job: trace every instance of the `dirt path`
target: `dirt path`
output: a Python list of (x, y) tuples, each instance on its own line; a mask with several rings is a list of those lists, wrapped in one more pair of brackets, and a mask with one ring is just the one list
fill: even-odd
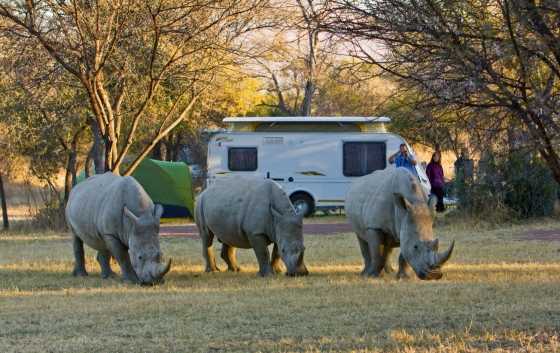
[(551, 229), (549, 230), (532, 230), (528, 231), (521, 236), (521, 240), (525, 240), (548, 241), (560, 241), (560, 229)]
[[(350, 233), (352, 232), (350, 224), (345, 223), (312, 223), (308, 224), (304, 224), (303, 232), (307, 235), (329, 235), (341, 233)], [(185, 237), (194, 239), (198, 239), (199, 237), (197, 228), (195, 224), (186, 224), (184, 225), (161, 225), (160, 231), (160, 235), (166, 237)], [(549, 230), (530, 230), (519, 235), (519, 240), (544, 241), (556, 241), (560, 242), (560, 229), (553, 229)]]
[[(303, 230), (304, 234), (321, 235), (326, 235), (351, 232), (351, 228), (349, 224), (345, 223), (318, 223), (314, 224), (304, 224)], [(191, 238), (198, 238), (198, 231), (196, 225), (192, 224), (188, 224), (184, 225), (161, 225), (160, 230), (160, 236), (175, 236)]]

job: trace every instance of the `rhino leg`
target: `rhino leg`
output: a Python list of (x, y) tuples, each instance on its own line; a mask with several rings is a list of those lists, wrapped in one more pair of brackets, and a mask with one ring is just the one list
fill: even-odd
[(357, 237), (362, 255), (364, 262), (364, 267), (361, 273), (362, 276), (366, 276), (371, 273), (373, 272), (372, 264), (369, 247), (367, 242), (364, 240), (358, 235)]
[(393, 250), (393, 248), (388, 246), (389, 245), (384, 245), (383, 250), (384, 254), (383, 254), (385, 259), (384, 268), (385, 273), (389, 274), (395, 272), (394, 268), (391, 266), (390, 261), (390, 256)]
[(223, 243), (221, 253), (221, 258), (225, 261), (228, 266), (228, 271), (237, 272), (241, 270), (237, 263), (236, 256), (236, 248)]
[(409, 273), (408, 275), (408, 270), (410, 267), (408, 263), (406, 261), (401, 253), (399, 256), (399, 269), (397, 274), (397, 278), (402, 279), (406, 279), (410, 278)]
[(207, 230), (202, 226), (200, 230), (200, 235), (202, 242), (202, 251), (203, 257), (206, 263), (205, 272), (218, 272), (221, 270), (217, 267), (213, 248), (213, 243), (214, 235), (211, 231)]
[(380, 277), (385, 263), (385, 258), (384, 253), (382, 247), (384, 243), (383, 241), (384, 237), (383, 234), (378, 231), (372, 229), (368, 229), (366, 233), (366, 237), (370, 255), (371, 261), (371, 265), (368, 269), (367, 275), (373, 277)]
[(248, 237), (251, 245), (254, 251), (258, 261), (259, 265), (259, 275), (263, 277), (269, 276), (274, 274), (273, 268), (272, 268), (270, 260), (270, 256), (268, 248), (269, 244), (265, 235), (254, 235)]
[(101, 270), (101, 277), (105, 279), (111, 277), (115, 277), (116, 275), (112, 270), (110, 265), (111, 255), (109, 251), (108, 250), (104, 250), (102, 251), (98, 251), (97, 256), (96, 258), (100, 266)]
[(111, 254), (116, 260), (120, 266), (124, 282), (136, 283), (140, 283), (130, 261), (128, 250), (118, 239), (111, 235), (104, 235), (104, 239), (107, 246)]
[(273, 247), (273, 249), (271, 259), (271, 266), (274, 272), (277, 273), (282, 273), (283, 269), (281, 265), (281, 259), (278, 247), (279, 246), (275, 243)]
[(75, 263), (72, 275), (78, 277), (89, 276), (85, 268), (85, 261), (83, 241), (77, 236), (73, 233), (73, 251), (75, 259)]

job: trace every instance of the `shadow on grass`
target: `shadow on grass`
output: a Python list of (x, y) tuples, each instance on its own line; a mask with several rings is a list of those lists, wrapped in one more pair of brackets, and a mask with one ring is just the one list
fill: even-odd
[(529, 283), (560, 283), (558, 275), (560, 265), (531, 265), (527, 270), (520, 266), (509, 268), (505, 265), (483, 266), (455, 266), (445, 271), (444, 279), (439, 281), (422, 281), (413, 277), (406, 280), (397, 280), (394, 274), (386, 274), (381, 278), (371, 278), (359, 276), (359, 266), (323, 267), (312, 268), (309, 277), (291, 277), (280, 274), (265, 278), (258, 276), (255, 268), (247, 268), (242, 272), (235, 273), (230, 272), (207, 273), (199, 271), (199, 267), (178, 264), (167, 276), (164, 284), (152, 287), (139, 286), (123, 282), (119, 273), (115, 278), (102, 279), (98, 270), (90, 271), (88, 277), (72, 277), (71, 272), (71, 264), (66, 263), (46, 264), (38, 264), (25, 268), (9, 267), (0, 269), (0, 295), (8, 295), (12, 292), (23, 291), (49, 291), (119, 287), (119, 290), (137, 288), (141, 291), (148, 289), (159, 291), (203, 292), (216, 293), (234, 291), (261, 291), (266, 290), (313, 289), (330, 290), (334, 285), (337, 289), (354, 287), (383, 289), (419, 287), (424, 288), (434, 287), (442, 289), (475, 284), (487, 286), (503, 285), (514, 282), (518, 284)]

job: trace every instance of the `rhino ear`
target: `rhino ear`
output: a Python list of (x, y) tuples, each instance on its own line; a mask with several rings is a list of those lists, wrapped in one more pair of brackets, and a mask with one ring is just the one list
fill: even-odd
[(164, 210), (163, 206), (159, 204), (156, 204), (154, 208), (154, 217), (159, 220), (163, 214)]
[(124, 207), (124, 212), (125, 216), (129, 218), (134, 224), (137, 224), (139, 220), (137, 216), (125, 206)]
[(430, 247), (432, 250), (437, 252), (439, 249), (439, 240), (437, 239), (433, 239), (435, 240), (430, 241)]
[(394, 193), (394, 198), (397, 205), (403, 209), (408, 210), (412, 207), (412, 205), (405, 197), (398, 193)]

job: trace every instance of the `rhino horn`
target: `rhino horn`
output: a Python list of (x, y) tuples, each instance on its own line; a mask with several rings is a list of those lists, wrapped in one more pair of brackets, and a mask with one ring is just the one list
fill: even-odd
[(436, 256), (434, 267), (439, 267), (441, 266), (447, 261), (448, 261), (451, 256), (452, 253), (454, 248), (455, 241), (453, 241), (449, 248), (443, 253), (438, 253)]
[(169, 271), (171, 267), (172, 260), (170, 259), (169, 259), (166, 264), (159, 264), (156, 276), (155, 277), (159, 280), (163, 279), (163, 278)]

